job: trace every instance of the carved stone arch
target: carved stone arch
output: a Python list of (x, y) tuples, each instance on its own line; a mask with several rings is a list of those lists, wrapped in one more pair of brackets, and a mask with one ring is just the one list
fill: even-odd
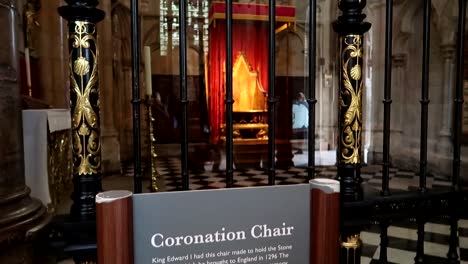
[(131, 38), (130, 40), (131, 19), (130, 10), (125, 6), (119, 2), (117, 2), (112, 5), (111, 17), (112, 15), (112, 30), (114, 42), (114, 46), (119, 45), (117, 51), (114, 47), (114, 51), (122, 63), (122, 64), (126, 65), (128, 61), (128, 66), (132, 65), (129, 62), (131, 59)]
[[(398, 32), (395, 36), (393, 53), (396, 55), (395, 60), (394, 76), (399, 79), (394, 82), (401, 84), (400, 87), (394, 85), (395, 95), (396, 95), (395, 102), (401, 101), (400, 112), (410, 112), (413, 106), (419, 104), (420, 96), (422, 68), (423, 44), (423, 14), (424, 12), (423, 1), (410, 1), (406, 0), (400, 7), (399, 11), (395, 17), (400, 17), (396, 25)], [(444, 83), (447, 78), (445, 67), (445, 60), (441, 51), (441, 44), (445, 37), (445, 32), (441, 32), (441, 25), (444, 15), (444, 6), (441, 6), (442, 1), (433, 1), (431, 9), (431, 24), (429, 70), (429, 94), (432, 107), (429, 111), (429, 115), (436, 121), (443, 112), (445, 84)], [(417, 122), (420, 120), (419, 114), (409, 113), (402, 119), (401, 128), (406, 137), (402, 139), (402, 145), (409, 145), (411, 140), (415, 141), (419, 139), (419, 126)], [(429, 122), (428, 134), (429, 140), (436, 140), (441, 129), (442, 122)], [(428, 147), (434, 150), (435, 143)], [(416, 89), (407, 89), (410, 87), (416, 87)], [(458, 1), (445, 1), (455, 3)], [(400, 63), (404, 60), (404, 64)]]
[(131, 27), (131, 13), (129, 8), (125, 4), (120, 1), (113, 1), (111, 12), (112, 29), (113, 67), (114, 89), (113, 96), (114, 122), (119, 135), (121, 161), (126, 161), (131, 159), (133, 150), (132, 135), (132, 111), (130, 102), (132, 97), (131, 88), (131, 41), (130, 37)]
[(195, 46), (197, 45), (190, 44), (188, 48), (190, 51), (190, 49), (194, 50), (199, 54), (200, 52), (204, 52), (203, 50), (199, 50), (202, 48), (199, 46)]
[[(296, 38), (298, 38), (301, 43), (304, 43), (305, 39), (305, 34), (306, 34), (303, 28), (298, 26), (297, 28), (296, 26), (296, 30), (286, 30), (282, 32), (279, 33), (277, 39), (277, 43), (278, 43), (284, 40), (285, 37), (289, 37), (292, 36)], [(282, 48), (280, 47), (279, 47), (277, 48)]]
[(305, 47), (304, 38), (305, 33), (301, 35), (298, 31), (286, 31), (280, 33), (278, 37), (277, 46), (277, 57), (276, 61), (277, 69), (277, 76), (305, 76), (304, 59), (304, 51)]
[[(456, 1), (448, 1), (434, 0), (432, 3), (432, 12), (431, 19), (439, 37), (441, 44), (454, 44), (455, 42), (457, 15), (457, 5)], [(423, 8), (423, 2), (419, 1), (410, 1), (402, 1), (399, 9), (399, 14), (397, 13), (394, 17), (396, 18), (394, 22), (395, 28), (398, 30), (394, 34), (394, 49), (396, 52), (405, 50), (407, 41), (410, 35), (414, 34), (415, 27), (414, 29), (415, 20)]]
[(458, 20), (458, 1), (450, 1), (434, 0), (433, 4), (437, 7), (436, 10), (439, 10), (437, 23), (436, 25), (441, 38), (441, 45), (455, 45), (456, 43), (457, 28)]
[(395, 16), (397, 18), (394, 23), (396, 24), (396, 28), (400, 30), (400, 31), (404, 33), (411, 34), (413, 33), (413, 27), (412, 29), (413, 21), (414, 19), (417, 14), (423, 7), (423, 2), (421, 1), (404, 1), (400, 9), (401, 13)]
[(406, 45), (409, 38), (414, 32), (413, 21), (415, 17), (422, 7), (422, 1), (401, 1), (401, 5), (398, 12), (397, 11), (395, 15), (394, 26), (395, 30), (393, 35), (394, 53), (399, 53), (407, 51)]

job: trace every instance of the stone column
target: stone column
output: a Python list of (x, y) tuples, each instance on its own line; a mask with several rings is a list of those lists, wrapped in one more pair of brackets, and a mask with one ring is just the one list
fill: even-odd
[(22, 120), (20, 91), (18, 80), (19, 73), (18, 40), (18, 30), (16, 0), (0, 0), (0, 20), (2, 27), (0, 31), (0, 83), (0, 209), (0, 252), (0, 263), (18, 264), (23, 263), (32, 263), (31, 255), (32, 251), (25, 246), (26, 233), (38, 224), (45, 212), (45, 207), (38, 201), (29, 197), (30, 189), (25, 185), (24, 170), (23, 147)]
[(102, 121), (101, 125), (102, 153), (102, 170), (104, 174), (120, 172), (120, 143), (118, 139), (118, 135), (114, 121), (114, 116), (113, 112), (114, 106), (114, 97), (113, 66), (113, 57), (114, 53), (113, 49), (108, 48), (113, 46), (112, 37), (111, 4), (111, 0), (101, 0), (99, 6), (107, 15), (102, 22), (98, 24), (99, 37), (98, 42), (100, 58), (100, 65), (99, 70), (101, 94), (101, 115)]
[(437, 147), (440, 153), (451, 155), (452, 150), (452, 142), (451, 135), (452, 137), (453, 115), (453, 95), (454, 91), (455, 79), (455, 62), (456, 48), (455, 44), (449, 44), (441, 46), (441, 52), (443, 60), (443, 88), (442, 86), (443, 93), (441, 117), (441, 123), (442, 127), (439, 133), (440, 140)]
[(120, 157), (120, 161), (127, 161), (131, 160), (133, 156), (132, 139), (131, 95), (131, 73), (130, 38), (130, 12), (129, 8), (119, 1), (113, 6), (112, 14), (112, 39), (113, 61), (113, 85), (112, 89), (113, 97), (113, 114), (114, 124), (118, 132)]
[(68, 79), (69, 75), (68, 70), (68, 48), (66, 38), (67, 37), (66, 22), (61, 17), (57, 15), (57, 9), (60, 5), (64, 4), (64, 0), (49, 0), (45, 1), (41, 1), (41, 8), (38, 14), (38, 21), (40, 24), (40, 32), (38, 35), (38, 40), (36, 53), (38, 57), (40, 80), (40, 87), (39, 98), (56, 108), (68, 108), (69, 104)]
[(391, 129), (391, 147), (396, 146), (397, 150), (402, 144), (402, 132), (403, 134), (402, 125), (403, 117), (404, 93), (404, 87), (406, 87), (405, 76), (406, 65), (407, 55), (402, 53), (398, 53), (393, 55), (392, 60), (392, 91), (393, 97), (392, 108)]

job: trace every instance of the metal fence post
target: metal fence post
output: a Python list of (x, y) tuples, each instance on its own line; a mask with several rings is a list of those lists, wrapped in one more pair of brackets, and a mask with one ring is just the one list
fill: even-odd
[[(334, 29), (339, 35), (339, 42), (340, 46), (339, 53), (340, 62), (339, 85), (339, 101), (338, 133), (339, 137), (338, 142), (337, 156), (338, 166), (338, 177), (341, 182), (341, 196), (342, 202), (347, 202), (362, 200), (362, 179), (360, 175), (362, 146), (362, 95), (364, 87), (364, 83), (362, 80), (362, 71), (364, 58), (363, 47), (363, 34), (371, 28), (371, 23), (363, 22), (366, 16), (361, 12), (366, 5), (366, 0), (339, 0), (339, 7), (342, 13), (334, 24)], [(340, 263), (360, 263), (361, 247), (361, 242), (359, 232), (355, 230), (341, 230), (341, 240)]]
[(70, 56), (69, 60), (70, 80), (70, 104), (72, 120), (73, 171), (73, 178), (74, 188), (72, 197), (73, 203), (71, 210), (71, 217), (77, 220), (95, 221), (95, 196), (101, 189), (101, 155), (100, 132), (99, 90), (98, 67), (97, 23), (103, 19), (105, 15), (103, 11), (96, 8), (98, 1), (72, 0), (67, 0), (67, 6), (63, 6), (58, 9), (60, 15), (68, 20), (69, 34), (68, 33)]

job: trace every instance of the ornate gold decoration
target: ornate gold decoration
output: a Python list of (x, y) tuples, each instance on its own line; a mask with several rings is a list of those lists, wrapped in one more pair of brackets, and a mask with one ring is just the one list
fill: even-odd
[(341, 38), (341, 45), (346, 45), (342, 50), (341, 60), (342, 70), (342, 77), (340, 85), (340, 119), (339, 124), (341, 133), (339, 143), (341, 152), (339, 155), (340, 162), (347, 164), (359, 164), (361, 161), (361, 144), (362, 122), (362, 91), (363, 87), (362, 76), (362, 63), (363, 59), (362, 42), (362, 36), (358, 35), (348, 35)]
[[(236, 141), (246, 140), (252, 138), (245, 138), (243, 137), (241, 132), (242, 130), (257, 131), (254, 135), (256, 139), (261, 140), (268, 140), (268, 124), (260, 123), (246, 123), (244, 124), (233, 124), (233, 140)], [(222, 124), (220, 128), (220, 140), (222, 141), (226, 141), (226, 125)]]
[(99, 111), (98, 70), (97, 63), (98, 59), (98, 55), (96, 39), (96, 25), (92, 23), (80, 21), (70, 22), (75, 23), (74, 27), (75, 31), (70, 33), (69, 38), (72, 43), (73, 48), (70, 55), (70, 70), (71, 92), (72, 126), (74, 174), (83, 175), (89, 175), (99, 173), (101, 164), (100, 150), (99, 125)]
[[(89, 49), (91, 45), (92, 44), (88, 41), (90, 40), (95, 44), (96, 44), (96, 40), (94, 36), (95, 32), (95, 26), (93, 23), (82, 21), (75, 21), (75, 32), (69, 37), (74, 41), (73, 44), (73, 48), (78, 48)], [(92, 27), (94, 29), (90, 32), (88, 32), (88, 26)]]
[(233, 129), (233, 139), (238, 139), (242, 137), (241, 133), (239, 129)]
[(354, 235), (348, 236), (346, 239), (346, 241), (342, 241), (340, 238), (340, 245), (342, 248), (351, 249), (356, 249), (362, 246), (362, 242), (360, 238), (360, 234), (356, 234)]
[(156, 161), (157, 163), (156, 143), (155, 130), (154, 125), (155, 119), (153, 116), (152, 105), (153, 107), (154, 100), (152, 97), (148, 96), (146, 101), (148, 117), (149, 134), (150, 146), (150, 171), (151, 175), (150, 180), (150, 191), (155, 193), (158, 189), (156, 181), (159, 175), (158, 176)]
[[(340, 237), (340, 246), (341, 248), (346, 250), (346, 263), (352, 264), (351, 263), (355, 264), (356, 262), (359, 263), (358, 259), (360, 258), (360, 254), (356, 251), (361, 248), (362, 244), (362, 242), (360, 238), (360, 234), (353, 234), (355, 235), (351, 235), (346, 238), (346, 241), (343, 241)], [(352, 253), (350, 256), (350, 252)]]
[(261, 130), (256, 134), (256, 136), (258, 139), (268, 140), (268, 130), (264, 128), (263, 129), (259, 129)]
[(90, 69), (90, 66), (88, 61), (83, 57), (79, 57), (74, 63), (74, 71), (77, 75), (82, 76), (88, 73)]
[(361, 79), (361, 66), (359, 65), (355, 65), (351, 70), (351, 75), (352, 79), (357, 81)]

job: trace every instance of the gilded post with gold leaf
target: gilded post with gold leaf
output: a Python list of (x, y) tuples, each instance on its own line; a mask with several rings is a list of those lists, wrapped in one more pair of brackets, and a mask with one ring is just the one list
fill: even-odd
[(151, 192), (156, 192), (158, 189), (156, 181), (159, 175), (156, 168), (156, 161), (157, 157), (156, 148), (156, 142), (155, 129), (154, 125), (155, 121), (153, 110), (153, 107), (155, 99), (151, 95), (147, 95), (145, 101), (147, 109), (148, 119), (149, 137), (150, 153), (150, 160), (149, 164), (150, 168), (149, 170), (150, 178), (150, 185), (149, 187)]
[[(363, 193), (361, 185), (362, 181), (361, 175), (362, 149), (362, 96), (364, 88), (363, 75), (364, 50), (363, 49), (363, 36), (371, 27), (370, 23), (364, 22), (365, 16), (362, 11), (366, 5), (366, 0), (339, 0), (339, 7), (343, 13), (334, 24), (334, 29), (339, 35), (339, 80), (338, 143), (337, 155), (338, 171), (338, 177), (341, 183), (341, 203), (357, 201), (362, 199)], [(359, 227), (346, 227), (342, 226), (340, 245), (340, 263), (351, 263), (356, 264), (360, 263), (361, 249), (361, 239), (360, 241)]]
[(363, 56), (362, 41), (362, 35), (354, 34), (348, 34), (340, 37), (340, 77), (339, 94), (338, 143), (338, 164), (339, 166), (338, 175), (341, 179), (343, 184), (342, 195), (348, 200), (358, 199), (363, 195), (360, 186), (362, 179), (360, 175), (362, 135), (362, 94), (363, 90), (362, 71)]
[(66, 0), (68, 5), (59, 8), (60, 15), (68, 20), (70, 92), (70, 105), (72, 120), (72, 129), (73, 175), (74, 190), (72, 195), (73, 203), (71, 210), (71, 217), (76, 220), (95, 221), (95, 195), (101, 191), (101, 157), (99, 89), (98, 68), (97, 23), (104, 18), (104, 12), (96, 8), (98, 0)]

